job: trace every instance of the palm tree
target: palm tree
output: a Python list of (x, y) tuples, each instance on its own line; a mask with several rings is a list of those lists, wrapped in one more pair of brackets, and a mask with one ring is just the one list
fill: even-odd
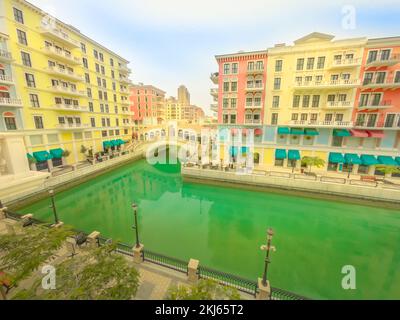
[(309, 173), (311, 173), (312, 166), (313, 167), (315, 167), (320, 168), (325, 166), (325, 160), (322, 159), (318, 157), (310, 157), (306, 156), (302, 158), (302, 165), (305, 166), (309, 167)]

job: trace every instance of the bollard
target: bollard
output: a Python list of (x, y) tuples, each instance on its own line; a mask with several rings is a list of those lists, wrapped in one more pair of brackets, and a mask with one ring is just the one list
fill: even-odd
[(263, 283), (263, 281), (260, 277), (258, 280), (258, 291), (256, 297), (257, 300), (270, 300), (271, 293), (271, 289), (269, 281), (267, 281), (266, 286)]
[(87, 242), (89, 246), (89, 247), (93, 248), (97, 247), (98, 243), (98, 240), (100, 236), (100, 232), (96, 231), (93, 231), (87, 238)]
[(134, 246), (133, 251), (133, 259), (134, 263), (139, 264), (141, 264), (143, 261), (143, 255), (144, 245), (140, 243), (138, 247)]
[(199, 267), (199, 260), (191, 259), (190, 260), (188, 264), (188, 279), (189, 281), (194, 283), (198, 281), (199, 279), (198, 269)]

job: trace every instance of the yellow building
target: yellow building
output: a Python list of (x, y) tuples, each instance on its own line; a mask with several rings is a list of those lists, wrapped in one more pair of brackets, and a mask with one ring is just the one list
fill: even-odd
[(42, 152), (38, 157), (46, 157), (46, 151), (55, 158), (60, 156), (60, 150), (70, 151), (70, 155), (66, 160), (70, 164), (85, 160), (85, 155), (81, 153), (82, 145), (96, 153), (103, 150), (103, 142), (113, 140), (130, 140), (132, 133), (132, 113), (129, 108), (129, 87), (131, 83), (128, 77), (131, 72), (127, 66), (129, 62), (97, 42), (89, 38), (73, 27), (50, 16), (27, 1), (17, 0), (0, 0), (0, 37), (2, 53), (7, 53), (11, 58), (8, 65), (3, 64), (3, 73), (12, 78), (12, 82), (7, 85), (8, 91), (1, 95), (11, 100), (15, 105), (0, 104), (0, 111), (3, 124), (8, 116), (5, 126), (1, 130), (15, 130), (24, 132), (28, 153)]

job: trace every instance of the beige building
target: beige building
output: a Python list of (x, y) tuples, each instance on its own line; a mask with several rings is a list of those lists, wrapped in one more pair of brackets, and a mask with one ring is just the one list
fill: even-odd
[(190, 105), (190, 94), (186, 86), (182, 85), (178, 88), (178, 103), (182, 105)]

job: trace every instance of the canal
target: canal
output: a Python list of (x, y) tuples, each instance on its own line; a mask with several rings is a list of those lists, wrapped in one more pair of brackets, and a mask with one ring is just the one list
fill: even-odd
[[(139, 226), (141, 241), (147, 249), (182, 259), (196, 258), (204, 265), (255, 280), (263, 273), (264, 254), (259, 248), (265, 241), (267, 227), (272, 227), (275, 231), (273, 242), (277, 250), (272, 256), (272, 263), (269, 269), (269, 277), (272, 286), (280, 288), (313, 298), (332, 299), (400, 299), (400, 213), (393, 209), (298, 196), (282, 193), (249, 191), (241, 189), (182, 182), (178, 165), (149, 165), (144, 159), (124, 166), (56, 195), (56, 204), (60, 220), (85, 232), (100, 231), (103, 236), (130, 244), (134, 244), (132, 201), (139, 205)], [(33, 213), (38, 220), (53, 221), (48, 199), (23, 208), (22, 213)], [(356, 290), (345, 291), (342, 287), (342, 266), (350, 265), (356, 267)]]

